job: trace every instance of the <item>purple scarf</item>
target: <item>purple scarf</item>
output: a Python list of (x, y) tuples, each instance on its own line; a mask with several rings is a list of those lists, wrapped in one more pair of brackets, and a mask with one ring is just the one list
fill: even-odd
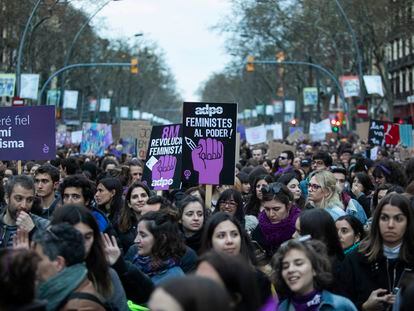
[(296, 205), (292, 205), (290, 212), (287, 218), (283, 219), (281, 222), (274, 224), (271, 223), (264, 211), (260, 212), (258, 219), (261, 231), (263, 233), (266, 243), (272, 247), (276, 246), (277, 247), (281, 245), (284, 242), (290, 239), (295, 231), (295, 223), (301, 211)]
[(321, 301), (321, 292), (315, 290), (310, 293), (306, 295), (302, 296), (293, 297), (292, 299), (292, 303), (296, 311), (315, 311), (319, 310), (319, 308)]

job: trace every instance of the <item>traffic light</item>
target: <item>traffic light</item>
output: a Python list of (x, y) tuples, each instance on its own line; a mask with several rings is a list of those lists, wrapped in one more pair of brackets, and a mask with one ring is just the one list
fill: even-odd
[(250, 55), (247, 58), (246, 70), (249, 72), (253, 72), (255, 70), (254, 65), (254, 57)]
[(139, 71), (138, 66), (138, 59), (139, 58), (135, 57), (131, 59), (130, 68), (131, 75), (132, 74), (138, 74)]
[(332, 129), (332, 130), (334, 133), (338, 133), (339, 131), (340, 125), (341, 127), (341, 122), (337, 119), (332, 119), (331, 121)]

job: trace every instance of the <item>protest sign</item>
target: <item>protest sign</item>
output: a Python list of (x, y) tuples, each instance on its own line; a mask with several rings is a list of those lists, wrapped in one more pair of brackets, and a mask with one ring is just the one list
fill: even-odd
[(55, 110), (53, 106), (41, 106), (37, 107), (7, 107), (0, 108), (0, 160), (45, 160), (54, 159), (56, 155), (55, 126)]
[[(302, 128), (291, 128), (291, 134), (286, 138), (287, 141), (292, 144), (295, 142), (299, 142), (304, 140), (305, 138), (305, 134), (304, 136), (303, 130)], [(293, 129), (293, 132), (292, 130)]]
[(183, 179), (190, 184), (200, 184), (215, 185), (219, 184), (234, 185), (234, 179), (236, 134), (237, 110), (237, 104), (227, 103), (197, 103), (185, 102), (183, 109), (183, 162), (182, 167), (183, 175)]
[(371, 120), (369, 128), (369, 135), (368, 140), (371, 145), (375, 145), (382, 146), (386, 144), (389, 145), (397, 145), (400, 140), (400, 129), (398, 124), (394, 124), (389, 122), (375, 120)]
[(364, 122), (360, 123), (357, 123), (356, 126), (356, 131), (361, 140), (367, 141), (368, 140), (368, 136), (370, 124), (370, 122)]
[(111, 99), (109, 98), (101, 98), (99, 102), (99, 111), (102, 112), (110, 112), (111, 103)]
[[(138, 139), (140, 135), (140, 128), (143, 126), (149, 126), (150, 122), (149, 121), (141, 120), (121, 120), (119, 124), (113, 125), (112, 130), (113, 139), (116, 141), (120, 139), (121, 138), (125, 138), (130, 137)], [(150, 138), (148, 134), (148, 139)]]
[(47, 105), (59, 106), (60, 96), (60, 91), (55, 89), (51, 90), (50, 89), (47, 93)]
[(21, 84), (20, 97), (22, 98), (37, 99), (38, 94), (39, 80), (40, 77), (39, 74), (22, 74), (21, 77)]
[(72, 144), (80, 144), (82, 140), (82, 131), (74, 131), (72, 132), (71, 133), (71, 140)]
[(360, 92), (359, 76), (341, 76), (340, 78), (340, 82), (342, 86), (343, 92), (345, 97), (354, 97), (359, 96)]
[(310, 125), (309, 133), (313, 141), (322, 141), (326, 139), (326, 134), (332, 132), (331, 124), (329, 118), (328, 118), (316, 123), (311, 122)]
[(111, 125), (96, 123), (83, 123), (82, 136), (82, 141), (80, 147), (80, 154), (87, 154), (91, 153), (99, 156), (103, 156), (106, 149), (112, 142), (112, 136)]
[(15, 74), (0, 74), (0, 97), (3, 96), (13, 97), (14, 93), (16, 78)]
[(291, 145), (286, 144), (272, 141), (273, 142), (269, 142), (267, 156), (267, 158), (272, 159), (273, 159), (279, 156), (283, 151), (287, 151), (289, 150), (293, 152), (294, 154), (296, 151), (296, 147)]
[(307, 106), (312, 106), (317, 104), (318, 102), (318, 89), (315, 87), (307, 87), (303, 89), (304, 105)]
[(78, 95), (78, 91), (70, 90), (66, 90), (64, 91), (63, 104), (63, 108), (68, 109), (77, 109)]
[(180, 188), (181, 182), (182, 138), (182, 124), (170, 124), (172, 125), (158, 126), (154, 126), (152, 130), (147, 153), (146, 164), (144, 168), (142, 180), (153, 190), (167, 190)]
[(260, 126), (253, 127), (249, 128), (246, 128), (246, 139), (249, 144), (254, 145), (266, 142), (267, 138), (267, 131), (266, 126), (262, 125)]
[(410, 124), (403, 124), (399, 126), (400, 128), (400, 132), (401, 144), (406, 147), (410, 148), (414, 147), (413, 138), (412, 125)]
[(368, 140), (369, 144), (382, 146), (384, 143), (384, 136), (385, 122), (376, 120), (370, 120), (369, 127)]
[(364, 75), (363, 78), (368, 95), (369, 94), (377, 94), (381, 96), (382, 98), (384, 95), (384, 91), (383, 89), (381, 76), (377, 75)]

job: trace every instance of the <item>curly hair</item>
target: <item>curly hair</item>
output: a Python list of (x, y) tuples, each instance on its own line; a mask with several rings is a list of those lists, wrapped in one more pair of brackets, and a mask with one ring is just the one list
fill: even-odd
[(176, 222), (175, 217), (166, 211), (161, 211), (153, 212), (151, 211), (142, 216), (138, 222), (138, 224), (142, 222), (144, 223), (147, 229), (154, 237), (154, 243), (151, 252), (151, 257), (154, 259), (163, 261), (172, 258), (179, 261), (186, 251), (186, 247), (179, 231), (178, 223)]
[(331, 264), (328, 258), (326, 248), (324, 244), (317, 240), (310, 240), (302, 242), (295, 240), (290, 240), (281, 246), (273, 257), (271, 263), (273, 270), (272, 278), (280, 296), (292, 297), (293, 293), (286, 283), (282, 275), (283, 267), (283, 260), (288, 252), (293, 249), (303, 252), (310, 262), (315, 273), (313, 280), (315, 289), (322, 290), (329, 288), (333, 280), (333, 277), (331, 271)]

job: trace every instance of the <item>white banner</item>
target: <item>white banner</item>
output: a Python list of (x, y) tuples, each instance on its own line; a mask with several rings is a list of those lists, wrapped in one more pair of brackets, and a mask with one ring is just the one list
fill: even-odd
[(379, 94), (382, 98), (384, 95), (384, 94), (381, 76), (377, 75), (369, 75), (371, 76), (365, 75), (367, 76), (363, 76), (363, 78), (368, 95), (369, 94)]
[(99, 111), (102, 112), (110, 112), (111, 103), (111, 99), (109, 98), (104, 98), (100, 99)]
[(285, 113), (288, 114), (288, 113), (293, 114), (295, 113), (296, 103), (294, 100), (285, 100)]
[(283, 132), (282, 123), (277, 123), (273, 124), (273, 139), (278, 140), (282, 140), (283, 138)]
[(83, 131), (81, 130), (79, 131), (77, 131), (71, 132), (71, 140), (72, 144), (80, 144), (82, 140), (82, 135)]
[(266, 142), (267, 136), (267, 131), (265, 126), (263, 125), (255, 127), (247, 128), (246, 129), (246, 139), (249, 144), (253, 145), (262, 143)]
[(120, 107), (120, 118), (125, 118), (126, 120), (129, 116), (129, 107), (123, 106), (124, 107)]
[(135, 121), (136, 120), (140, 119), (140, 115), (141, 115), (139, 110), (133, 110), (132, 113), (132, 117)]
[(22, 98), (37, 99), (38, 97), (39, 77), (40, 79), (39, 74), (22, 74), (21, 77), (21, 84), (20, 97)]
[(310, 124), (309, 133), (313, 141), (320, 141), (325, 140), (326, 135), (324, 134), (328, 133), (332, 133), (332, 129), (329, 118), (328, 118), (316, 123), (311, 122)]
[(78, 91), (69, 90), (65, 90), (64, 93), (64, 97), (63, 108), (70, 109), (77, 109), (78, 95)]

